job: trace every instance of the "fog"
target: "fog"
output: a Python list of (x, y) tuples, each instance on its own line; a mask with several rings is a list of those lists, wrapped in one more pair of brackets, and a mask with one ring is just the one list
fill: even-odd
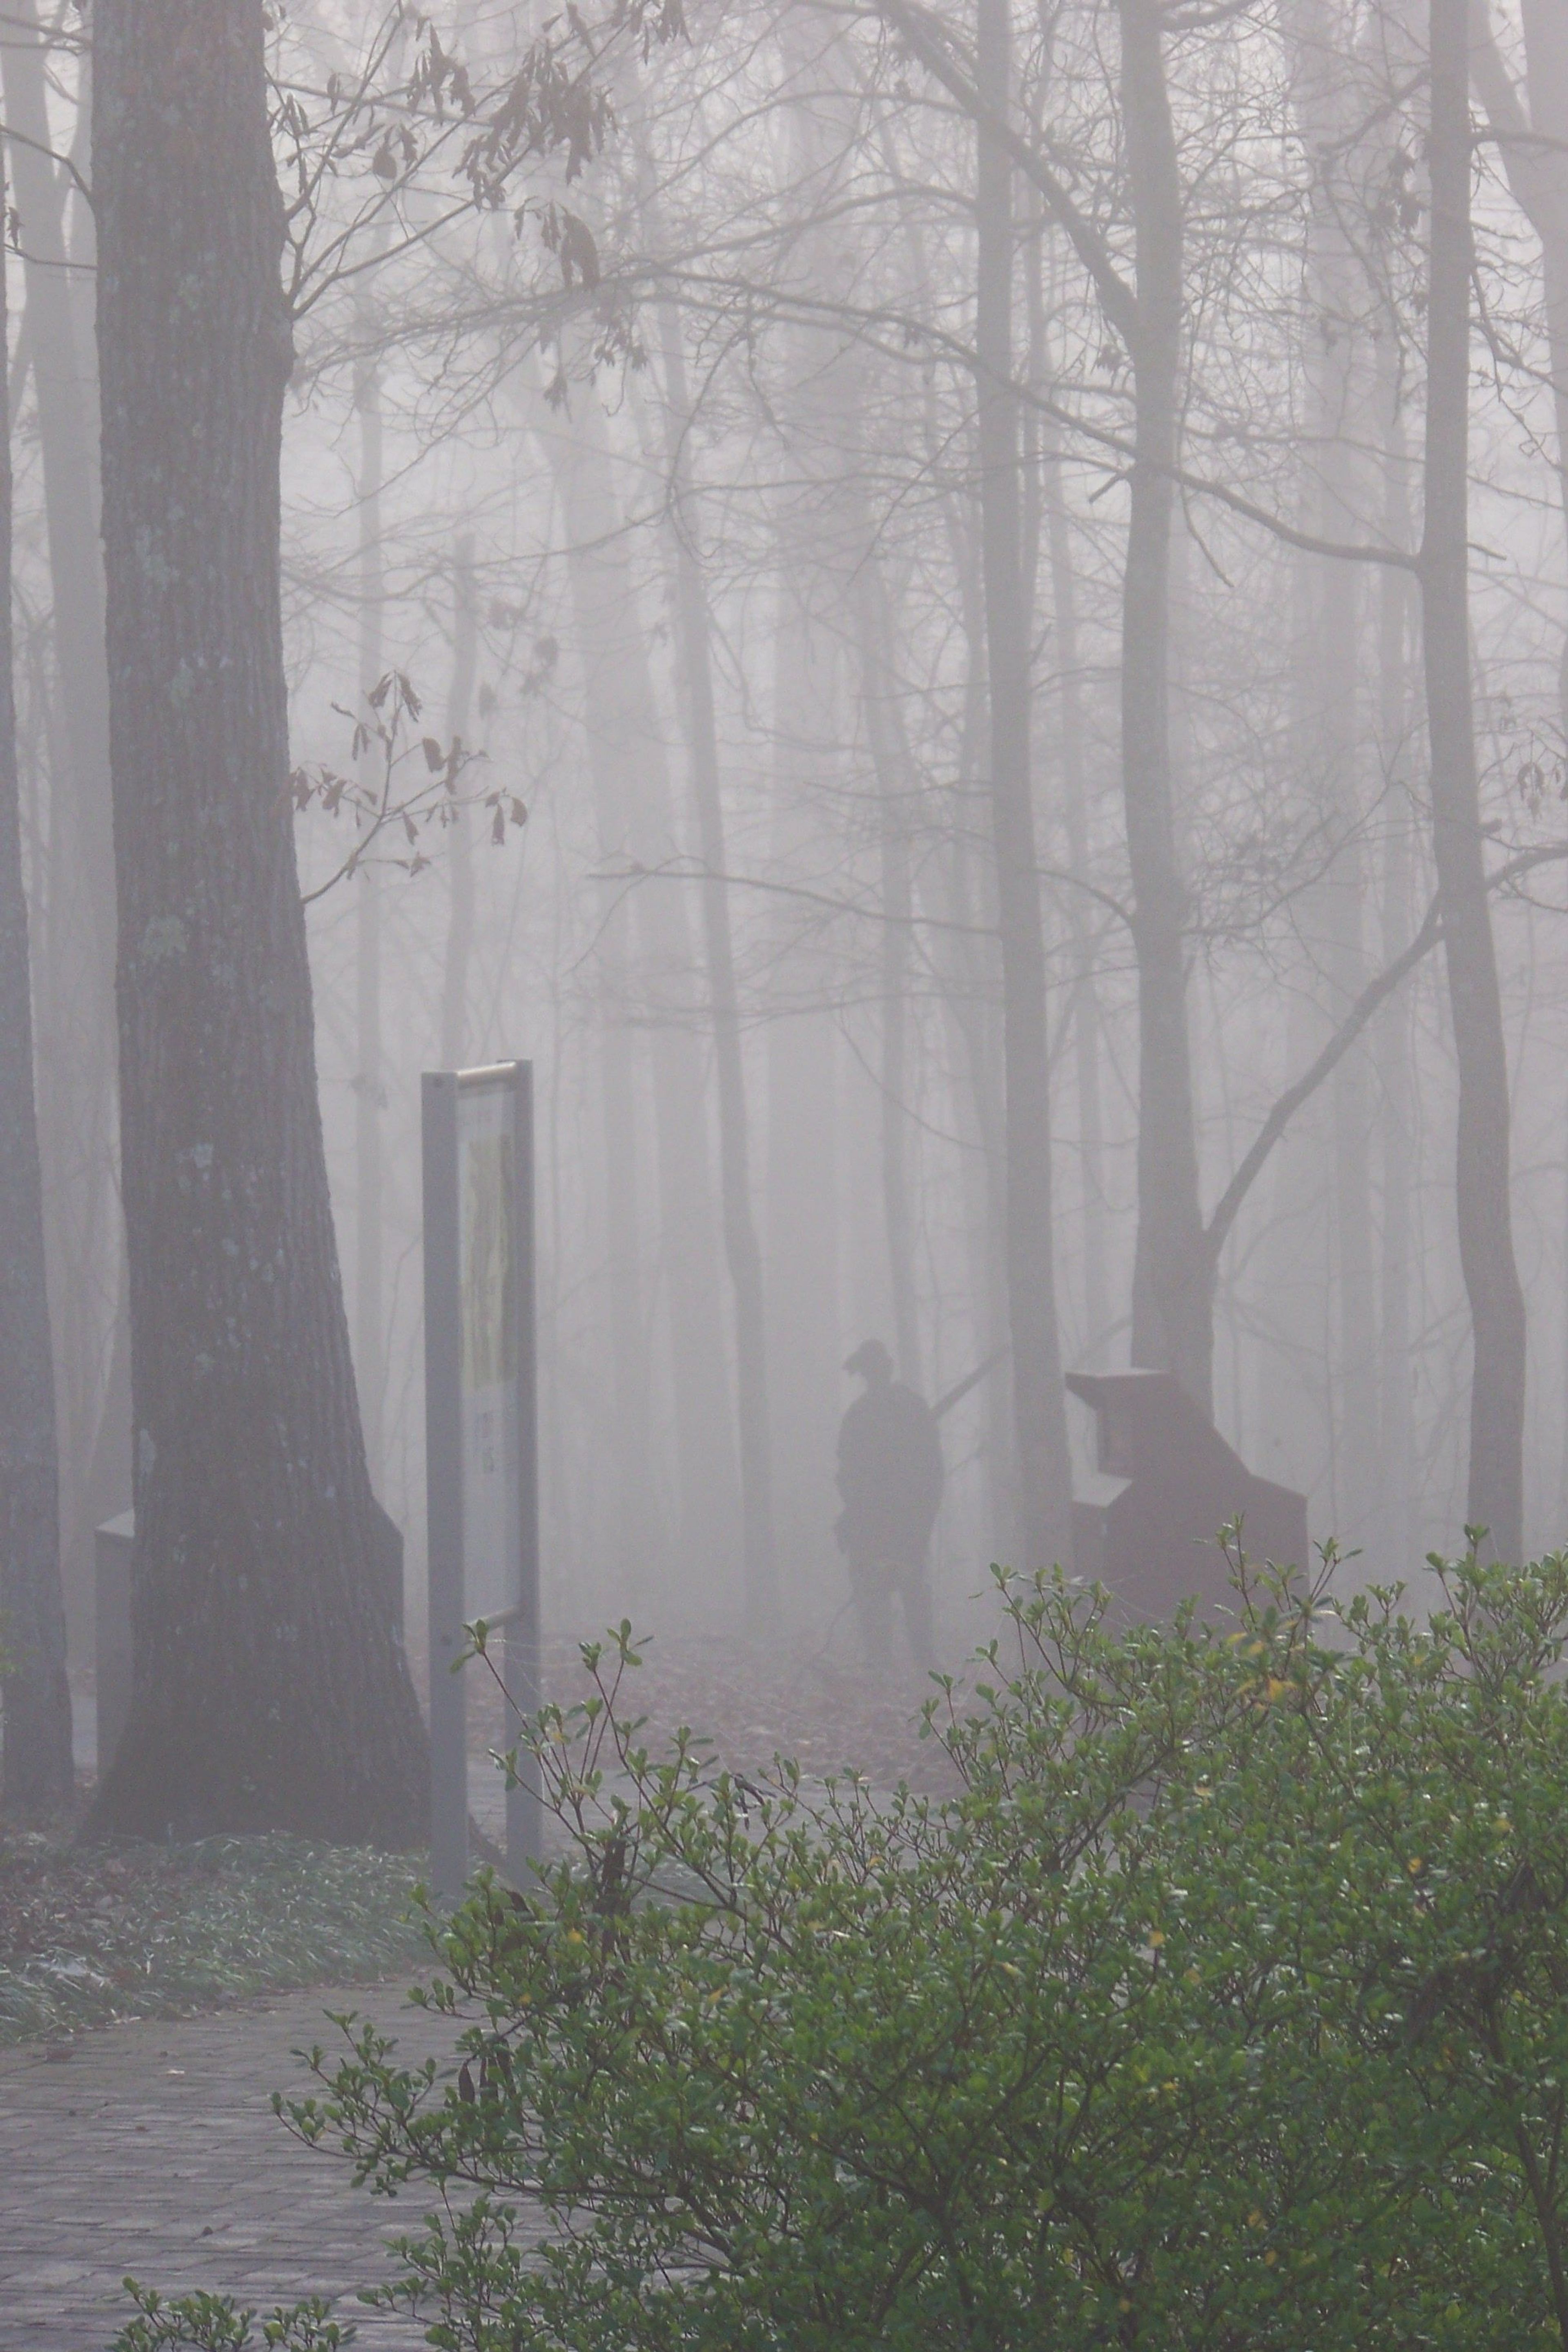
[[(307, 0), (263, 27), (293, 357), (281, 416), (281, 615), (291, 796), (332, 1223), (370, 1484), (402, 1534), (409, 1640), (423, 1642), (426, 1539), (420, 1074), (524, 1058), (534, 1069), (542, 1616), (552, 1640), (611, 1622), (853, 1643), (835, 1475), (853, 1350), (881, 1339), (904, 1384), (933, 1402), (989, 1366), (940, 1423), (946, 1477), (930, 1568), (944, 1656), (988, 1630), (987, 1564), (1073, 1567), (1071, 1505), (1098, 1477), (1092, 1422), (1065, 1373), (1167, 1370), (1255, 1474), (1306, 1496), (1310, 1539), (1355, 1553), (1351, 1580), (1413, 1578), (1479, 1520), (1505, 1553), (1552, 1547), (1568, 1509), (1568, 1109), (1563, 1070), (1564, 537), (1558, 433), (1568, 204), (1552, 142), (1568, 95), (1549, 35), (1500, 8), (1473, 54), (1475, 288), (1447, 327), (1415, 13), (1307, 5), (1212, 12), (1064, 7), (624, 6), (592, 26), (470, 0), (434, 17)], [(133, 632), (115, 637), (115, 520), (105, 515), (117, 775), (110, 806), (85, 26), (17, 5), (3, 51), (15, 216), (11, 289), (18, 775), (70, 1655), (91, 1656), (93, 1528), (130, 1506), (164, 1442), (131, 1391), (183, 1313), (153, 1261), (126, 1269), (117, 1073), (137, 1024), (122, 934), (140, 840), (121, 743), (158, 758)], [(240, 1100), (267, 1024), (205, 1037)], [(176, 286), (136, 215), (115, 285)], [(179, 1045), (135, 1081), (181, 1099)], [(118, 390), (104, 431), (150, 432)], [(111, 953), (119, 859), (120, 1034)], [(309, 1282), (339, 1281), (324, 1240)]]
[[(416, 683), (429, 727), (483, 753), (473, 788), (522, 798), (529, 824), (494, 848), (489, 810), (387, 844), (311, 910), (320, 1070), (355, 1354), (384, 1496), (416, 1549), (422, 1521), (416, 1073), (441, 1062), (531, 1056), (543, 1115), (541, 1213), (545, 1560), (569, 1613), (732, 1621), (742, 1610), (733, 1288), (723, 1254), (717, 1063), (679, 568), (694, 563), (711, 666), (752, 1220), (762, 1260), (780, 1604), (809, 1619), (840, 1604), (832, 1454), (851, 1348), (879, 1333), (925, 1394), (943, 1392), (1008, 1337), (1002, 1007), (990, 819), (972, 328), (972, 144), (874, 16), (740, 9), (626, 76), (618, 137), (568, 198), (593, 233), (602, 282), (566, 299), (531, 222), (459, 220), (311, 313), (287, 420), (286, 552), (295, 756), (344, 767), (353, 688), (395, 666)], [(1170, 747), (1200, 1203), (1211, 1213), (1275, 1101), (1418, 925), (1433, 895), (1418, 613), (1407, 575), (1311, 557), (1197, 490), (1175, 502), (1170, 562)], [(1420, 530), (1421, 369), (1409, 295), (1426, 215), (1412, 141), (1365, 124), (1394, 37), (1381, 15), (1330, 56), (1321, 13), (1297, 8), (1232, 39), (1194, 37), (1170, 61), (1190, 201), (1181, 462), (1298, 529), (1331, 540), (1411, 547)], [(1389, 1578), (1463, 1540), (1471, 1345), (1454, 1213), (1455, 1069), (1441, 954), (1429, 955), (1294, 1119), (1241, 1205), (1216, 1268), (1213, 1400), (1217, 1423), (1254, 1467), (1308, 1494), (1310, 1524)], [(1031, 738), (1051, 1055), (1050, 1223), (1061, 1364), (1128, 1363), (1137, 1207), (1138, 1037), (1118, 694), (1128, 516), (1118, 463), (1062, 419), (1125, 435), (1132, 388), (1070, 249), (1021, 184), (1014, 303)], [(1494, 156), (1478, 187), (1482, 249), (1509, 318), (1506, 374), (1472, 395), (1471, 618), (1482, 794), (1494, 863), (1560, 836), (1562, 538), (1537, 245)], [(1531, 1312), (1526, 1549), (1559, 1538), (1566, 1427), (1560, 889), (1550, 866), (1493, 904), (1513, 1093), (1515, 1244)], [(955, 1610), (991, 1558), (1016, 1558), (1018, 1482), (1005, 1370), (950, 1420), (937, 1577)], [(1068, 10), (1016, 27), (1019, 66), (1079, 171), (1110, 171), (1113, 93), (1096, 74), (1094, 16)], [(342, 858), (346, 826), (310, 814), (300, 828), (308, 887)], [(479, 10), (460, 36), (477, 58), (505, 57), (508, 24)], [(1124, 194), (1096, 198), (1112, 247), (1125, 254)], [(1361, 143), (1312, 180), (1329, 139)]]
[[(247, 2346), (254, 2314), (153, 2300), (194, 2286), (253, 2301), (395, 2283), (360, 2341), (599, 2346), (1427, 2341), (1568, 2340), (1562, 2071), (1568, 1599), (1568, 37), (1544, 0), (11, 0), (0, 18), (6, 242), (0, 289), (0, 2346)], [(305, 2049), (363, 2000), (360, 2036), (310, 2059), (329, 2105), (289, 2109)], [(364, 2186), (443, 2209), (391, 2247)], [(262, 2323), (283, 2347), (339, 2342), (323, 2304)]]

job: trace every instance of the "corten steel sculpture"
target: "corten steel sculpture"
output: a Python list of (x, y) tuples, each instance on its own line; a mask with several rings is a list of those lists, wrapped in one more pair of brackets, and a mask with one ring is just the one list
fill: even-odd
[(1068, 1373), (1068, 1391), (1092, 1407), (1097, 1418), (1098, 1493), (1074, 1504), (1075, 1563), (1079, 1577), (1106, 1584), (1127, 1619), (1154, 1621), (1171, 1618), (1183, 1600), (1196, 1596), (1203, 1614), (1213, 1616), (1237, 1605), (1231, 1571), (1216, 1537), (1226, 1524), (1240, 1519), (1248, 1559), (1302, 1567), (1309, 1556), (1305, 1496), (1251, 1473), (1173, 1375), (1148, 1370), (1105, 1375)]

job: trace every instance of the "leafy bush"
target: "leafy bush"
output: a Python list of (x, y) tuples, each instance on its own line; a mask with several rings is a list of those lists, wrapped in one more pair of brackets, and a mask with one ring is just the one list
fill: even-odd
[(1314, 2352), (1568, 2343), (1564, 2134), (1568, 2054), (1568, 1697), (1560, 1672), (1568, 1618), (1568, 1559), (1509, 1572), (1468, 1559), (1445, 1572), (1446, 1607), (1424, 1625), (1384, 1593), (1334, 1610), (1284, 1580), (1243, 1589), (1237, 1628), (1112, 1631), (1100, 1602), (1056, 1580), (1005, 1590), (1007, 1625), (968, 1702), (948, 1686), (927, 1716), (962, 1777), (956, 1799), (881, 1798), (851, 1780), (814, 1793), (786, 1764), (761, 1791), (717, 1770), (689, 1736), (653, 1760), (623, 1718), (630, 1636), (590, 1658), (598, 1695), (536, 1727), (550, 1801), (573, 1850), (525, 1898), (486, 1879), (449, 1925), (429, 2004), (468, 2019), (458, 2078), (400, 2067), (382, 2036), (349, 2020), (349, 2053), (313, 2057), (322, 2091), (287, 2108), (308, 2142), (338, 2142), (383, 2191), (428, 2183), (442, 2207), (398, 2247), (404, 2275), (378, 2299), (419, 2307), (438, 2347), (847, 2351), (850, 2347), (1289, 2347)]
[[(166, 2347), (191, 2347), (191, 2352), (249, 2352), (258, 2342), (253, 2331), (256, 2312), (238, 2307), (232, 2299), (199, 2292), (168, 2302), (128, 2277), (123, 2283), (140, 2315), (117, 2336), (115, 2352), (166, 2352)], [(331, 2320), (325, 2302), (315, 2297), (290, 2307), (278, 2306), (262, 2324), (260, 2344), (282, 2352), (336, 2352), (353, 2343), (356, 2330)]]

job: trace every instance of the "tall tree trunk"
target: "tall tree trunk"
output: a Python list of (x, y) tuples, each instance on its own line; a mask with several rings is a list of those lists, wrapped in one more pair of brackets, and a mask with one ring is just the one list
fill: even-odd
[(879, 796), (881, 899), (880, 985), (881, 1055), (879, 1115), (883, 1216), (897, 1356), (901, 1378), (918, 1390), (922, 1383), (914, 1259), (914, 1221), (907, 1164), (909, 1112), (908, 997), (912, 898), (910, 839), (912, 781), (894, 713), (889, 625), (883, 581), (869, 546), (861, 566), (858, 606), (862, 703)]
[[(1006, 1142), (1006, 1249), (1016, 1430), (1019, 1469), (1021, 1569), (1071, 1559), (1071, 1491), (1052, 1262), (1051, 1137), (1044, 938), (1032, 791), (1029, 657), (1022, 569), (1018, 418), (1012, 382), (1013, 219), (1011, 162), (1003, 144), (982, 130), (978, 137), (976, 328), (983, 572), (991, 714), (991, 802), (1003, 972)], [(1010, 95), (1008, 0), (979, 0), (976, 85), (993, 114), (1005, 119)]]
[[(468, 1048), (468, 996), (474, 933), (475, 884), (471, 820), (460, 804), (453, 809), (447, 836), (449, 902), (441, 1004), (441, 1062), (447, 1070), (463, 1067)], [(456, 544), (453, 560), (453, 665), (447, 712), (448, 746), (467, 751), (477, 667), (478, 619), (473, 538), (465, 534)]]
[(1121, 701), (1123, 783), (1132, 892), (1140, 1023), (1139, 1207), (1132, 1307), (1134, 1363), (1173, 1370), (1205, 1412), (1212, 1410), (1212, 1278), (1204, 1244), (1194, 1129), (1184, 933), (1187, 898), (1179, 868), (1171, 789), (1168, 670), (1171, 474), (1176, 457), (1176, 388), (1183, 304), (1183, 197), (1162, 52), (1161, 12), (1156, 0), (1120, 0), (1122, 116), (1127, 144), (1136, 239), (1135, 440), (1123, 590)]
[[(1383, 1461), (1384, 1505), (1376, 1565), (1384, 1576), (1405, 1575), (1416, 1557), (1410, 1340), (1412, 1241), (1411, 1125), (1413, 1031), (1408, 1002), (1402, 993), (1384, 1014), (1376, 1045), (1380, 1082), (1383, 1198), (1381, 1286), (1381, 1398), (1378, 1433)], [(1385, 966), (1403, 951), (1411, 935), (1414, 802), (1411, 787), (1413, 591), (1409, 574), (1388, 565), (1380, 577), (1378, 614), (1379, 738), (1388, 814), (1383, 880), (1382, 952)], [(1390, 336), (1384, 336), (1379, 385), (1383, 441), (1383, 532), (1385, 545), (1406, 547), (1411, 534), (1406, 453)]]
[[(1302, 770), (1310, 780), (1319, 824), (1336, 846), (1331, 865), (1310, 897), (1323, 1002), (1321, 1035), (1326, 1038), (1355, 1002), (1365, 980), (1358, 686), (1362, 583), (1357, 566), (1301, 553), (1308, 640), (1296, 683)], [(1354, 1049), (1337, 1065), (1331, 1086), (1334, 1264), (1327, 1287), (1336, 1305), (1336, 1360), (1328, 1386), (1334, 1467), (1334, 1529), (1345, 1540), (1363, 1544), (1376, 1521), (1382, 1485), (1378, 1424), (1378, 1350), (1370, 1189), (1368, 1061)], [(1304, 361), (1310, 405), (1306, 529), (1329, 541), (1353, 541), (1362, 507), (1362, 457), (1372, 384), (1363, 340), (1361, 269), (1326, 163), (1313, 171), (1307, 255), (1311, 314), (1321, 322)], [(1334, 0), (1292, 0), (1282, 19), (1289, 59), (1292, 109), (1306, 153), (1317, 159), (1342, 154), (1355, 135), (1338, 37), (1346, 23)]]
[[(383, 1160), (382, 893), (379, 866), (372, 857), (355, 876), (356, 911), (355, 1239), (354, 1351), (366, 1454), (373, 1486), (379, 1481), (383, 1468), (384, 1320), (383, 1279), (384, 1208)], [(382, 509), (384, 440), (380, 365), (373, 352), (355, 369), (354, 404), (361, 436), (358, 488), (358, 709), (363, 715), (383, 674), (385, 591)], [(362, 783), (374, 793), (382, 780), (374, 771), (374, 746), (367, 746), (362, 756)], [(367, 344), (374, 342), (374, 320), (368, 303), (358, 306), (357, 325)]]
[[(1336, 1532), (1351, 1543), (1364, 1544), (1377, 1514), (1382, 1482), (1378, 1422), (1378, 1354), (1368, 1146), (1370, 1121), (1366, 1055), (1352, 1048), (1333, 1073), (1331, 1100), (1333, 1153), (1337, 1381), (1331, 1382), (1331, 1411), (1335, 1426)], [(1359, 580), (1344, 567), (1318, 558), (1314, 562), (1315, 640), (1313, 732), (1326, 820), (1341, 843), (1320, 894), (1331, 1029), (1358, 998), (1366, 979), (1363, 931), (1364, 865), (1358, 787)], [(1358, 509), (1354, 460), (1344, 436), (1353, 425), (1346, 411), (1363, 387), (1347, 384), (1336, 370), (1334, 413), (1321, 419), (1327, 447), (1318, 522), (1323, 537), (1350, 539)]]
[[(643, 1198), (647, 1181), (640, 1142), (631, 1013), (630, 911), (623, 885), (606, 879), (600, 890), (601, 924), (596, 951), (599, 1117), (605, 1173), (605, 1276), (612, 1405), (606, 1417), (612, 1434), (614, 1506), (610, 1601), (619, 1608), (631, 1594), (647, 1595), (651, 1570), (661, 1573), (667, 1554), (653, 1477), (652, 1366), (642, 1258)], [(608, 746), (599, 696), (608, 691), (619, 648), (605, 644), (595, 585), (575, 562), (571, 576), (599, 857), (607, 866), (625, 852), (621, 783)], [(570, 544), (577, 546), (583, 535), (573, 511), (574, 458), (556, 424), (544, 437), (545, 456), (556, 473)]]
[(287, 703), (279, 610), (279, 463), (282, 404), (293, 357), (279, 276), (283, 223), (268, 136), (263, 0), (99, 0), (95, 19), (94, 136), (111, 757), (117, 854), (121, 1076), (135, 1429), (134, 1684), (130, 1722), (98, 1807), (102, 1826), (145, 1834), (283, 1828), (342, 1840), (412, 1841), (428, 1820), (424, 1738), (403, 1651), (397, 1545), (368, 1482), (331, 1209), (314, 1066), (310, 979), (289, 802)]
[(656, 701), (603, 415), (589, 391), (568, 438), (553, 434), (550, 445), (562, 494), (576, 629), (587, 673), (586, 731), (603, 853), (615, 865), (629, 859), (655, 877), (631, 892), (628, 912), (634, 925), (637, 1017), (648, 1034), (658, 1199), (658, 1250), (667, 1285), (681, 1549), (687, 1570), (716, 1575), (732, 1552), (737, 1488), (723, 1345), (705, 1077), (689, 994), (694, 959), (683, 886), (657, 877), (677, 848), (661, 718)]
[[(1068, 892), (1068, 919), (1073, 951), (1073, 1041), (1079, 1111), (1086, 1360), (1096, 1363), (1110, 1335), (1107, 1261), (1105, 1171), (1100, 1064), (1100, 1013), (1095, 965), (1097, 950), (1082, 887)], [(1090, 873), (1077, 601), (1069, 520), (1064, 496), (1058, 446), (1053, 435), (1044, 451), (1046, 529), (1058, 683), (1059, 747), (1063, 816), (1070, 869), (1076, 884), (1086, 885)]]
[(1457, 1206), (1459, 1248), (1474, 1339), (1467, 1523), (1487, 1527), (1499, 1557), (1517, 1559), (1522, 1546), (1526, 1320), (1511, 1230), (1509, 1080), (1499, 981), (1485, 880), (1470, 677), (1468, 519), (1472, 158), (1467, 0), (1431, 0), (1429, 169), (1431, 187), (1424, 521), (1421, 573), (1435, 862), (1444, 916), (1444, 945), (1459, 1081), (1457, 1145)]
[(777, 1567), (766, 1322), (762, 1259), (752, 1201), (749, 1117), (726, 869), (727, 853), (708, 600), (701, 562), (699, 522), (685, 450), (691, 410), (679, 316), (671, 305), (659, 311), (666, 396), (667, 455), (676, 544), (676, 604), (689, 770), (703, 874), (701, 908), (717, 1076), (723, 1237), (733, 1305), (745, 1599), (748, 1620), (760, 1630), (777, 1615)]
[[(70, 1699), (66, 1675), (66, 1633), (60, 1580), (58, 1454), (54, 1380), (46, 1270), (42, 1189), (36, 1111), (27, 911), (24, 887), (13, 676), (12, 593), (12, 482), (8, 406), (0, 385), (0, 1801), (7, 1812), (43, 1813), (65, 1804), (73, 1789)], [(8, 352), (4, 267), (0, 267), (0, 358)]]
[[(941, 994), (953, 1072), (967, 1078), (965, 1108), (973, 1114), (972, 1149), (965, 1152), (966, 1255), (976, 1317), (976, 1360), (985, 1360), (1007, 1340), (1005, 1120), (994, 953), (980, 930), (995, 932), (994, 858), (984, 858), (968, 814), (981, 787), (987, 719), (984, 607), (978, 532), (965, 528), (971, 517), (954, 498), (943, 503), (965, 646), (965, 684), (950, 824), (937, 868), (939, 885), (931, 912), (946, 944), (946, 968)], [(1010, 1366), (1005, 1363), (983, 1385), (984, 1445), (990, 1507), (990, 1556), (997, 1560), (1017, 1558), (1018, 1493)]]
[[(1559, 502), (1568, 522), (1568, 34), (1562, 9), (1548, 0), (1524, 0), (1522, 10), (1528, 114), (1491, 36), (1488, 0), (1470, 0), (1470, 73), (1495, 134), (1510, 188), (1540, 237), (1556, 438)], [(1563, 1445), (1558, 1506), (1560, 1517), (1568, 1517), (1568, 1294), (1563, 1300)], [(1559, 667), (1560, 719), (1568, 728), (1568, 643), (1565, 638)]]
[[(848, 1143), (837, 1078), (841, 1050), (837, 1020), (825, 1004), (833, 982), (826, 955), (814, 938), (802, 939), (787, 899), (773, 909), (770, 950), (782, 1004), (766, 1029), (765, 1286), (776, 1476), (775, 1503), (784, 1591), (794, 1596), (837, 1589), (831, 1529), (839, 1506), (832, 1479), (845, 1349), (839, 1302), (840, 1190)], [(792, 880), (820, 871), (823, 803), (839, 782), (841, 677), (837, 635), (819, 621), (806, 551), (827, 527), (827, 505), (816, 465), (826, 386), (820, 380), (804, 386), (805, 424), (795, 440), (795, 411), (790, 417), (790, 464), (804, 482), (799, 507), (780, 513), (773, 547), (773, 742), (772, 747), (770, 857), (773, 873)], [(803, 338), (799, 359), (823, 366), (823, 352)]]
[(642, 1197), (644, 1183), (629, 1007), (629, 959), (625, 933), (626, 910), (614, 886), (605, 886), (601, 895), (603, 927), (599, 955), (598, 1025), (600, 1115), (605, 1173), (605, 1276), (607, 1287), (614, 1417), (615, 1555), (613, 1592), (618, 1607), (634, 1595), (646, 1606), (651, 1581), (661, 1576), (666, 1563), (664, 1532), (653, 1480), (652, 1371), (642, 1267)]
[(6, 128), (25, 259), (26, 323), (37, 395), (58, 719), (51, 755), (51, 793), (56, 795), (48, 879), (53, 950), (37, 973), (40, 1034), (38, 1111), (46, 1173), (46, 1216), (57, 1280), (54, 1302), (60, 1401), (65, 1555), (73, 1584), (84, 1598), (90, 1590), (93, 1527), (130, 1504), (130, 1392), (123, 1223), (118, 1183), (114, 975), (115, 905), (95, 410), (89, 348), (75, 308), (91, 260), (68, 241), (68, 174), (48, 154), (58, 132), (51, 123), (47, 84), (47, 39), (35, 0), (18, 0), (4, 54)]

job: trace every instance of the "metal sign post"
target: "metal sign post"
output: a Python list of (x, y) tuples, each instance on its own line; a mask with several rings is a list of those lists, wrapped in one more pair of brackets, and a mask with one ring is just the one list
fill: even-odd
[[(464, 1624), (481, 1617), (505, 1633), (498, 1663), (510, 1700), (503, 1746), (514, 1746), (523, 1719), (540, 1705), (539, 1544), (531, 1065), (516, 1061), (463, 1072), (426, 1074), (423, 1082), (423, 1124), (431, 1780), (432, 1884), (439, 1900), (457, 1901), (468, 1874), (465, 1677), (453, 1667), (465, 1645)], [(507, 1794), (507, 1869), (515, 1884), (542, 1853), (542, 1817), (536, 1774), (521, 1758), (522, 1778)]]

